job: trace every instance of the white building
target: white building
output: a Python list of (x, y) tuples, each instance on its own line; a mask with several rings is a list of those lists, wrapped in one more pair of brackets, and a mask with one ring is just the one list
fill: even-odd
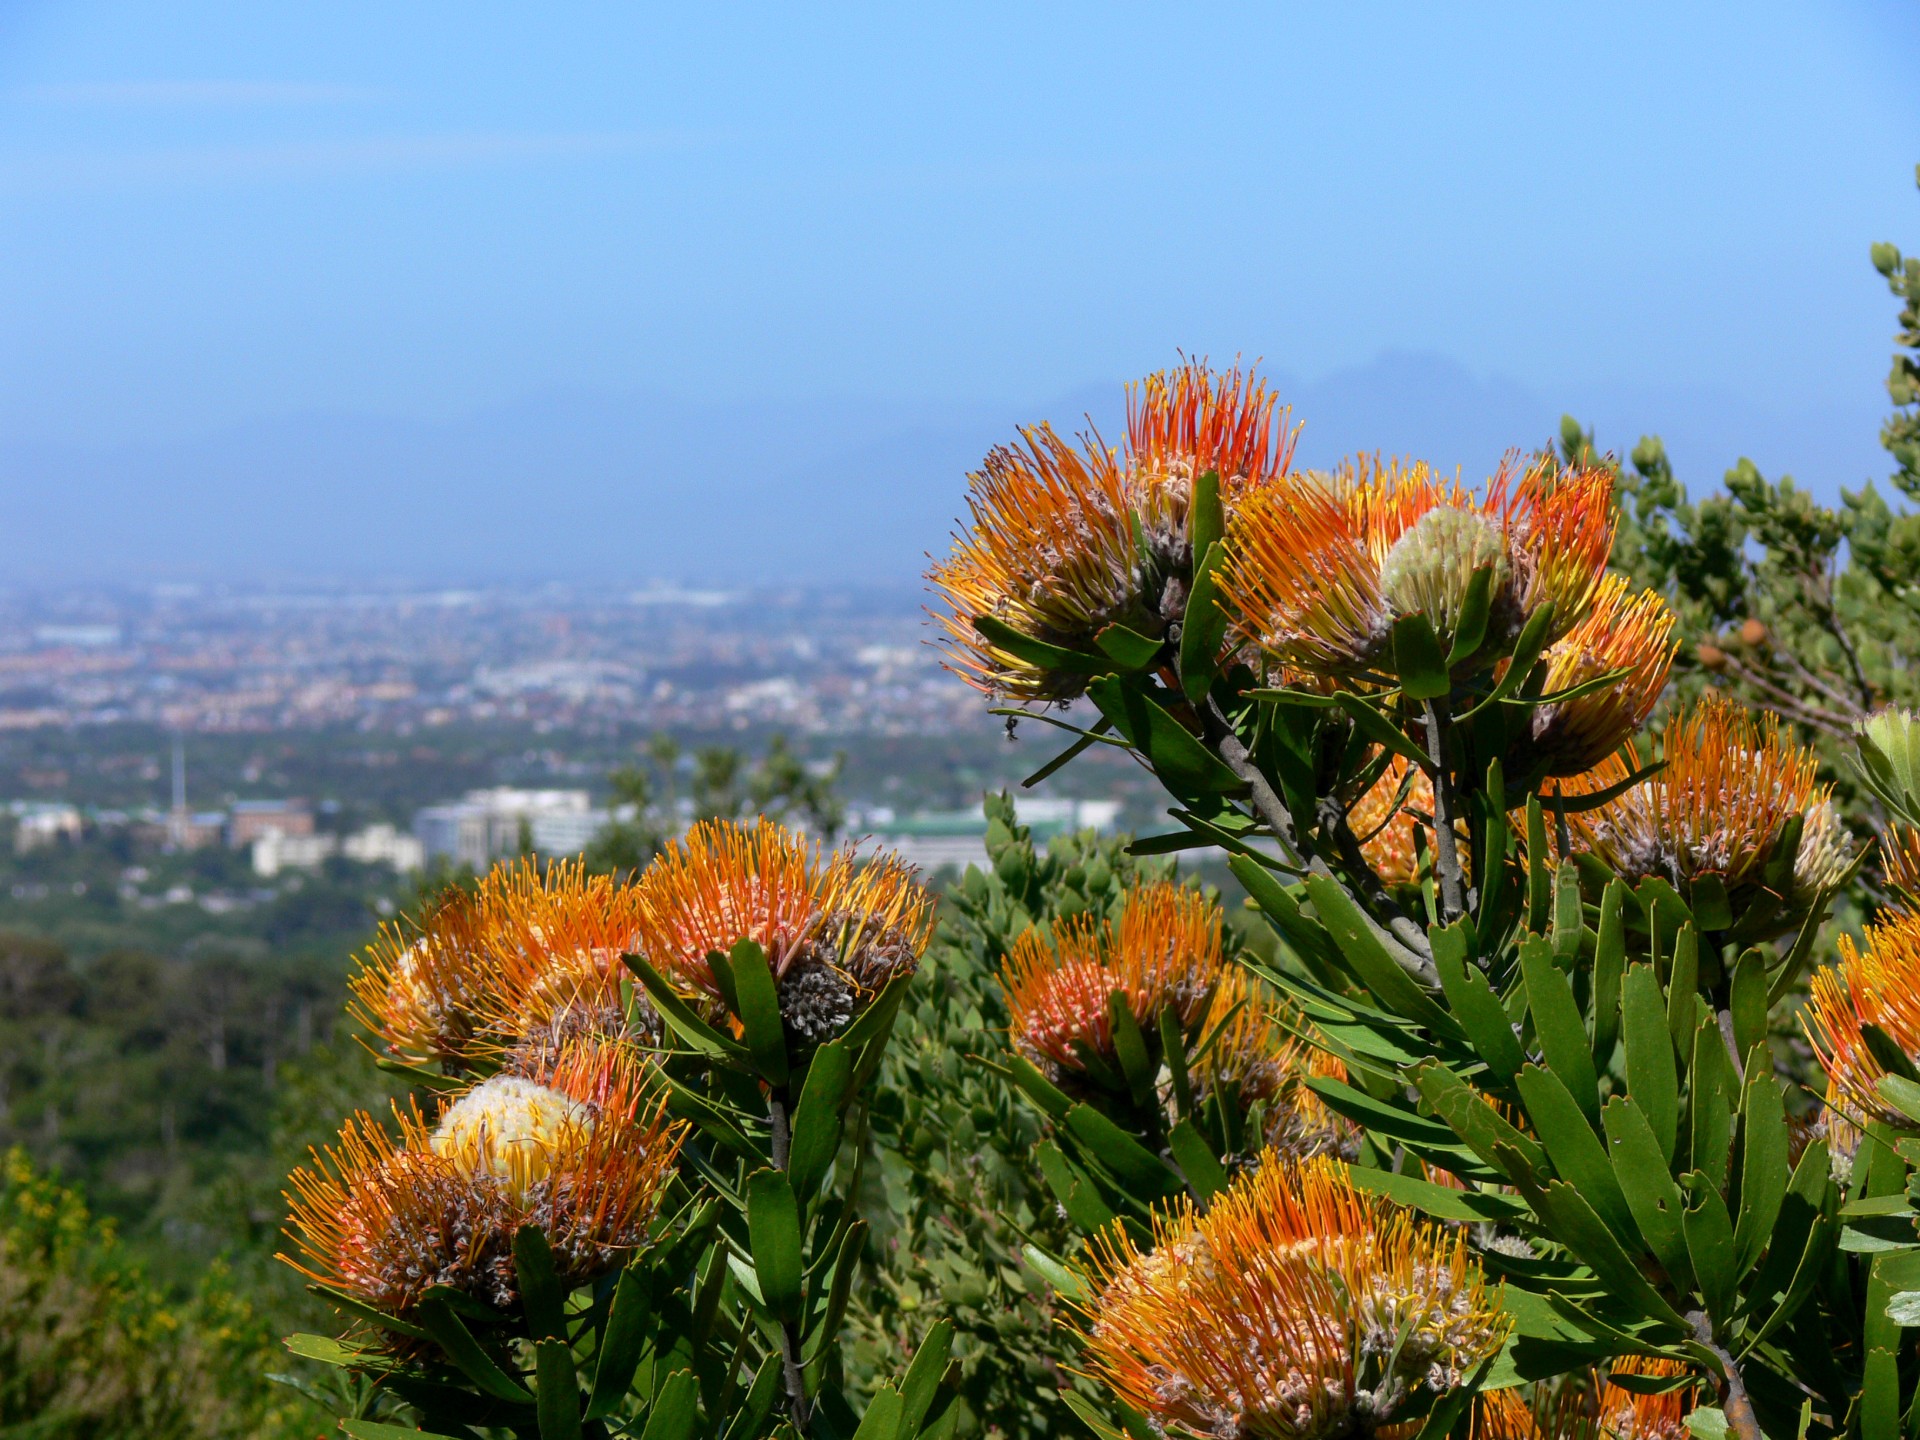
[(15, 816), (14, 849), (21, 854), (64, 841), (77, 843), (82, 837), (83, 823), (79, 810), (72, 805), (58, 802), (17, 802), (12, 806)]
[(496, 858), (517, 854), (524, 838), (540, 855), (578, 854), (609, 822), (608, 813), (592, 809), (586, 790), (527, 790), (498, 787), (470, 792), (458, 803), (425, 808), (417, 813), (413, 828), (427, 858), (444, 856), (478, 871), (488, 868)]
[(317, 869), (329, 858), (338, 853), (340, 846), (339, 836), (331, 834), (290, 835), (271, 828), (255, 838), (250, 847), (252, 869), (258, 876), (271, 877), (286, 869)]
[(425, 849), (418, 837), (400, 831), (391, 824), (380, 823), (372, 825), (344, 839), (340, 852), (348, 859), (365, 864), (384, 864), (401, 873), (416, 871), (424, 867)]

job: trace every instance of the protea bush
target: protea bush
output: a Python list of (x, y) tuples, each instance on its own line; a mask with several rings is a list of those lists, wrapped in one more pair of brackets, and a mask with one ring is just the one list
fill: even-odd
[[(1125, 886), (1091, 850), (1053, 865), (997, 831), (992, 875), (969, 874), (936, 937), (935, 898), (893, 857), (819, 845), (769, 822), (699, 824), (631, 879), (561, 865), (504, 867), (383, 934), (353, 988), (380, 1062), (418, 1087), (389, 1122), (362, 1115), (293, 1179), (295, 1261), (345, 1316), (346, 1335), (293, 1342), (357, 1378), (348, 1432), (380, 1440), (403, 1420), (445, 1435), (914, 1437), (1084, 1429), (1104, 1440), (1340, 1440), (1344, 1437), (1832, 1437), (1918, 1434), (1920, 1183), (1920, 723), (1894, 710), (1865, 724), (1855, 776), (1834, 776), (1789, 726), (1714, 692), (1677, 702), (1666, 690), (1681, 638), (1666, 596), (1610, 569), (1619, 521), (1611, 463), (1517, 453), (1481, 484), (1415, 462), (1360, 456), (1324, 475), (1295, 468), (1290, 419), (1258, 375), (1190, 363), (1132, 389), (1122, 445), (1035, 428), (986, 457), (950, 552), (929, 571), (949, 667), (1006, 716), (1064, 732), (1048, 776), (1096, 745), (1125, 750), (1165, 789), (1168, 823), (1134, 854), (1223, 856), (1242, 893), (1228, 901), (1153, 867)], [(981, 1280), (912, 1293), (913, 1342), (847, 1344), (847, 1315), (905, 1262), (867, 1239), (870, 1220), (896, 1241), (950, 1223)], [(922, 1164), (955, 1123), (1046, 1200), (999, 1225), (968, 1209), (968, 1170)], [(910, 988), (964, 1037), (881, 1064)], [(1009, 1421), (1004, 1389), (978, 1382), (995, 1344), (1020, 1353), (1046, 1427)], [(1876, 796), (1875, 831), (1844, 821), (1836, 779)], [(941, 1305), (966, 1314), (960, 1351)]]

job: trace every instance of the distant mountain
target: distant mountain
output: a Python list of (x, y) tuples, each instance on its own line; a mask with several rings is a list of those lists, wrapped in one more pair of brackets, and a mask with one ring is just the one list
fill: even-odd
[[(990, 406), (848, 400), (825, 403), (692, 400), (658, 394), (537, 396), (446, 422), (313, 413), (219, 431), (185, 443), (108, 449), (0, 445), (0, 515), (4, 516), (7, 580), (390, 578), (463, 582), (534, 579), (911, 580), (925, 551), (942, 549), (961, 504), (964, 473), (1018, 421), (1044, 418), (1077, 430), (1088, 410), (1110, 440), (1121, 431), (1120, 387), (1098, 386), (1013, 414)], [(1311, 383), (1276, 377), (1303, 422), (1300, 461), (1323, 466), (1358, 448), (1419, 455), (1481, 475), (1509, 448), (1546, 442), (1567, 409), (1598, 430), (1600, 444), (1624, 453), (1641, 433), (1661, 432), (1682, 476), (1698, 493), (1743, 453), (1771, 475), (1788, 470), (1825, 497), (1888, 468), (1876, 440), (1885, 399), (1866, 394), (1858, 405), (1781, 409), (1715, 390), (1680, 393), (1617, 386), (1550, 400), (1507, 378), (1481, 376), (1443, 357), (1397, 352)]]

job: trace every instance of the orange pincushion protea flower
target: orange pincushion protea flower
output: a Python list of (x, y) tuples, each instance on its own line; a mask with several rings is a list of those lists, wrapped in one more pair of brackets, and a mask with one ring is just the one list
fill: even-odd
[(948, 607), (938, 619), (947, 633), (950, 667), (979, 689), (1015, 700), (1062, 701), (1084, 693), (1086, 675), (1021, 656), (979, 633), (974, 619), (989, 616), (1034, 642), (1084, 652), (1094, 650), (1099, 632), (1116, 623), (1157, 639), (1184, 614), (1192, 563), (1188, 518), (1194, 481), (1208, 470), (1220, 474), (1223, 501), (1229, 505), (1249, 486), (1283, 475), (1290, 464), (1293, 438), (1276, 398), (1252, 372), (1217, 372), (1192, 362), (1129, 388), (1128, 453), (1123, 463), (1094, 436), (1076, 449), (1045, 425), (1021, 430), (1021, 445), (997, 448), (970, 479), (970, 522), (948, 556), (927, 573)]
[[(1879, 1096), (1876, 1083), (1887, 1073), (1866, 1047), (1861, 1028), (1869, 1023), (1880, 1028), (1908, 1057), (1920, 1055), (1920, 915), (1895, 910), (1866, 930), (1864, 949), (1843, 933), (1839, 940), (1840, 964), (1821, 968), (1813, 975), (1805, 1030), (1828, 1075), (1828, 1106), (1855, 1132), (1876, 1119), (1912, 1125)], [(1858, 1134), (1830, 1135), (1839, 1151), (1850, 1153)]]
[(1882, 838), (1880, 848), (1887, 883), (1899, 898), (1903, 909), (1920, 910), (1920, 830), (1895, 822)]
[(661, 1102), (645, 1103), (641, 1063), (618, 1047), (570, 1047), (538, 1081), (503, 1075), (484, 1080), (456, 1101), (433, 1127), (415, 1109), (396, 1110), (397, 1139), (362, 1111), (346, 1123), (337, 1146), (313, 1152), (313, 1165), (296, 1168), (290, 1179), (291, 1233), (302, 1258), (280, 1257), (314, 1280), (386, 1313), (404, 1316), (435, 1285), (448, 1285), (504, 1307), (518, 1299), (511, 1242), (520, 1225), (535, 1224), (547, 1235), (561, 1281), (571, 1287), (610, 1271), (644, 1240), (661, 1190), (674, 1164), (686, 1127), (666, 1121)]
[(1701, 1403), (1702, 1387), (1692, 1366), (1660, 1357), (1624, 1356), (1612, 1361), (1611, 1374), (1640, 1376), (1649, 1379), (1679, 1381), (1686, 1377), (1695, 1377), (1693, 1383), (1682, 1383), (1656, 1394), (1642, 1394), (1607, 1380), (1600, 1388), (1599, 1401), (1601, 1423), (1606, 1433), (1620, 1440), (1682, 1440), (1690, 1433), (1685, 1424), (1686, 1416)]
[(1204, 1031), (1210, 1037), (1192, 1072), (1195, 1089), (1202, 1095), (1231, 1087), (1244, 1107), (1265, 1106), (1261, 1129), (1266, 1147), (1297, 1161), (1328, 1153), (1351, 1161), (1358, 1153), (1360, 1132), (1353, 1124), (1331, 1110), (1305, 1083), (1311, 1076), (1346, 1080), (1346, 1068), (1337, 1058), (1296, 1038), (1298, 1021), (1266, 985), (1237, 966), (1228, 966), (1215, 990)]
[(1588, 614), (1546, 652), (1547, 672), (1543, 694), (1559, 693), (1623, 668), (1629, 673), (1603, 690), (1534, 709), (1525, 760), (1548, 776), (1577, 776), (1600, 764), (1641, 729), (1663, 689), (1678, 644), (1673, 635), (1675, 617), (1663, 599), (1650, 589), (1629, 595), (1625, 578), (1610, 574), (1600, 583)]
[(1419, 865), (1415, 833), (1416, 826), (1429, 822), (1433, 807), (1432, 784), (1426, 774), (1403, 757), (1395, 755), (1377, 781), (1356, 801), (1348, 814), (1348, 825), (1361, 843), (1363, 855), (1381, 879), (1390, 884), (1410, 884), (1418, 881)]
[[(1660, 876), (1679, 884), (1711, 872), (1731, 887), (1759, 878), (1789, 820), (1801, 816), (1805, 825), (1797, 858), (1807, 862), (1805, 876), (1796, 873), (1794, 890), (1832, 883), (1836, 853), (1843, 872), (1847, 857), (1843, 831), (1837, 836), (1819, 812), (1828, 804), (1829, 788), (1816, 784), (1816, 756), (1788, 739), (1772, 714), (1759, 722), (1725, 697), (1711, 692), (1669, 725), (1664, 737), (1665, 769), (1596, 810), (1570, 816), (1572, 828), (1586, 846), (1624, 876)], [(1569, 795), (1600, 790), (1627, 777), (1626, 764), (1616, 755), (1566, 786)]]
[(464, 1069), (482, 1021), (480, 1014), (492, 976), (485, 943), (486, 905), (482, 898), (451, 888), (430, 905), (416, 928), (384, 924), (349, 983), (349, 1011), (379, 1036), (388, 1054), (418, 1065), (439, 1064), (456, 1073)]
[(1049, 940), (1030, 929), (1019, 936), (1003, 964), (1000, 980), (1009, 1008), (1011, 1037), (1019, 1050), (1052, 1077), (1088, 1068), (1080, 1047), (1107, 1064), (1117, 1064), (1108, 999), (1117, 991), (1147, 1036), (1156, 1035), (1160, 1011), (1171, 1006), (1184, 1031), (1199, 1023), (1223, 971), (1221, 910), (1196, 890), (1171, 884), (1152, 884), (1129, 891), (1118, 924), (1082, 916), (1054, 922)]
[(724, 995), (707, 961), (711, 953), (727, 954), (742, 939), (764, 948), (779, 988), (781, 1010), (789, 1028), (808, 1040), (822, 1040), (848, 1022), (853, 1012), (895, 977), (913, 972), (930, 936), (933, 903), (908, 866), (889, 853), (865, 860), (844, 849), (823, 858), (818, 845), (762, 817), (751, 826), (723, 820), (699, 823), (658, 857), (639, 881), (640, 953), (667, 978), (711, 999)]
[(620, 957), (636, 948), (641, 923), (638, 886), (587, 873), (583, 861), (558, 861), (541, 868), (531, 863), (494, 871), (486, 883), (488, 917), (483, 936), (492, 971), (475, 1004), (486, 1037), (496, 1045), (507, 1068), (523, 1074), (545, 1067), (571, 1040), (585, 1036), (658, 1042), (661, 1023), (641, 994), (623, 1008), (620, 984), (627, 974)]
[(1444, 646), (1450, 643), (1474, 571), (1486, 567), (1492, 574), (1492, 611), (1475, 664), (1494, 662), (1537, 608), (1553, 603), (1552, 637), (1564, 635), (1586, 615), (1602, 576), (1614, 530), (1609, 474), (1602, 469), (1558, 469), (1543, 461), (1517, 478), (1503, 466), (1481, 499), (1421, 463), (1384, 465), (1364, 457), (1331, 476), (1309, 476), (1256, 491), (1241, 503), (1230, 531), (1230, 555), (1221, 586), (1240, 633), (1275, 663), (1340, 677), (1366, 675), (1388, 663), (1392, 620), (1417, 611), (1429, 617)]
[(1298, 1164), (1275, 1158), (1239, 1180), (1202, 1216), (1184, 1201), (1155, 1221), (1153, 1248), (1143, 1251), (1118, 1227), (1095, 1242), (1095, 1297), (1081, 1307), (1087, 1348), (1096, 1376), (1161, 1429), (1199, 1435), (1325, 1440), (1390, 1424), (1417, 1392), (1454, 1389), (1503, 1343), (1507, 1327), (1497, 1292), (1489, 1289), (1465, 1239), (1356, 1189), (1340, 1164), (1322, 1158)]

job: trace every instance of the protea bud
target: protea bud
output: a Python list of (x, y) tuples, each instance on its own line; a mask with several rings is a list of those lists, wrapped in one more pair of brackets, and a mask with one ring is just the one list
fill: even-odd
[(1891, 708), (1872, 716), (1859, 730), (1860, 769), (1868, 785), (1889, 809), (1914, 824), (1920, 824), (1920, 717), (1910, 710)]

